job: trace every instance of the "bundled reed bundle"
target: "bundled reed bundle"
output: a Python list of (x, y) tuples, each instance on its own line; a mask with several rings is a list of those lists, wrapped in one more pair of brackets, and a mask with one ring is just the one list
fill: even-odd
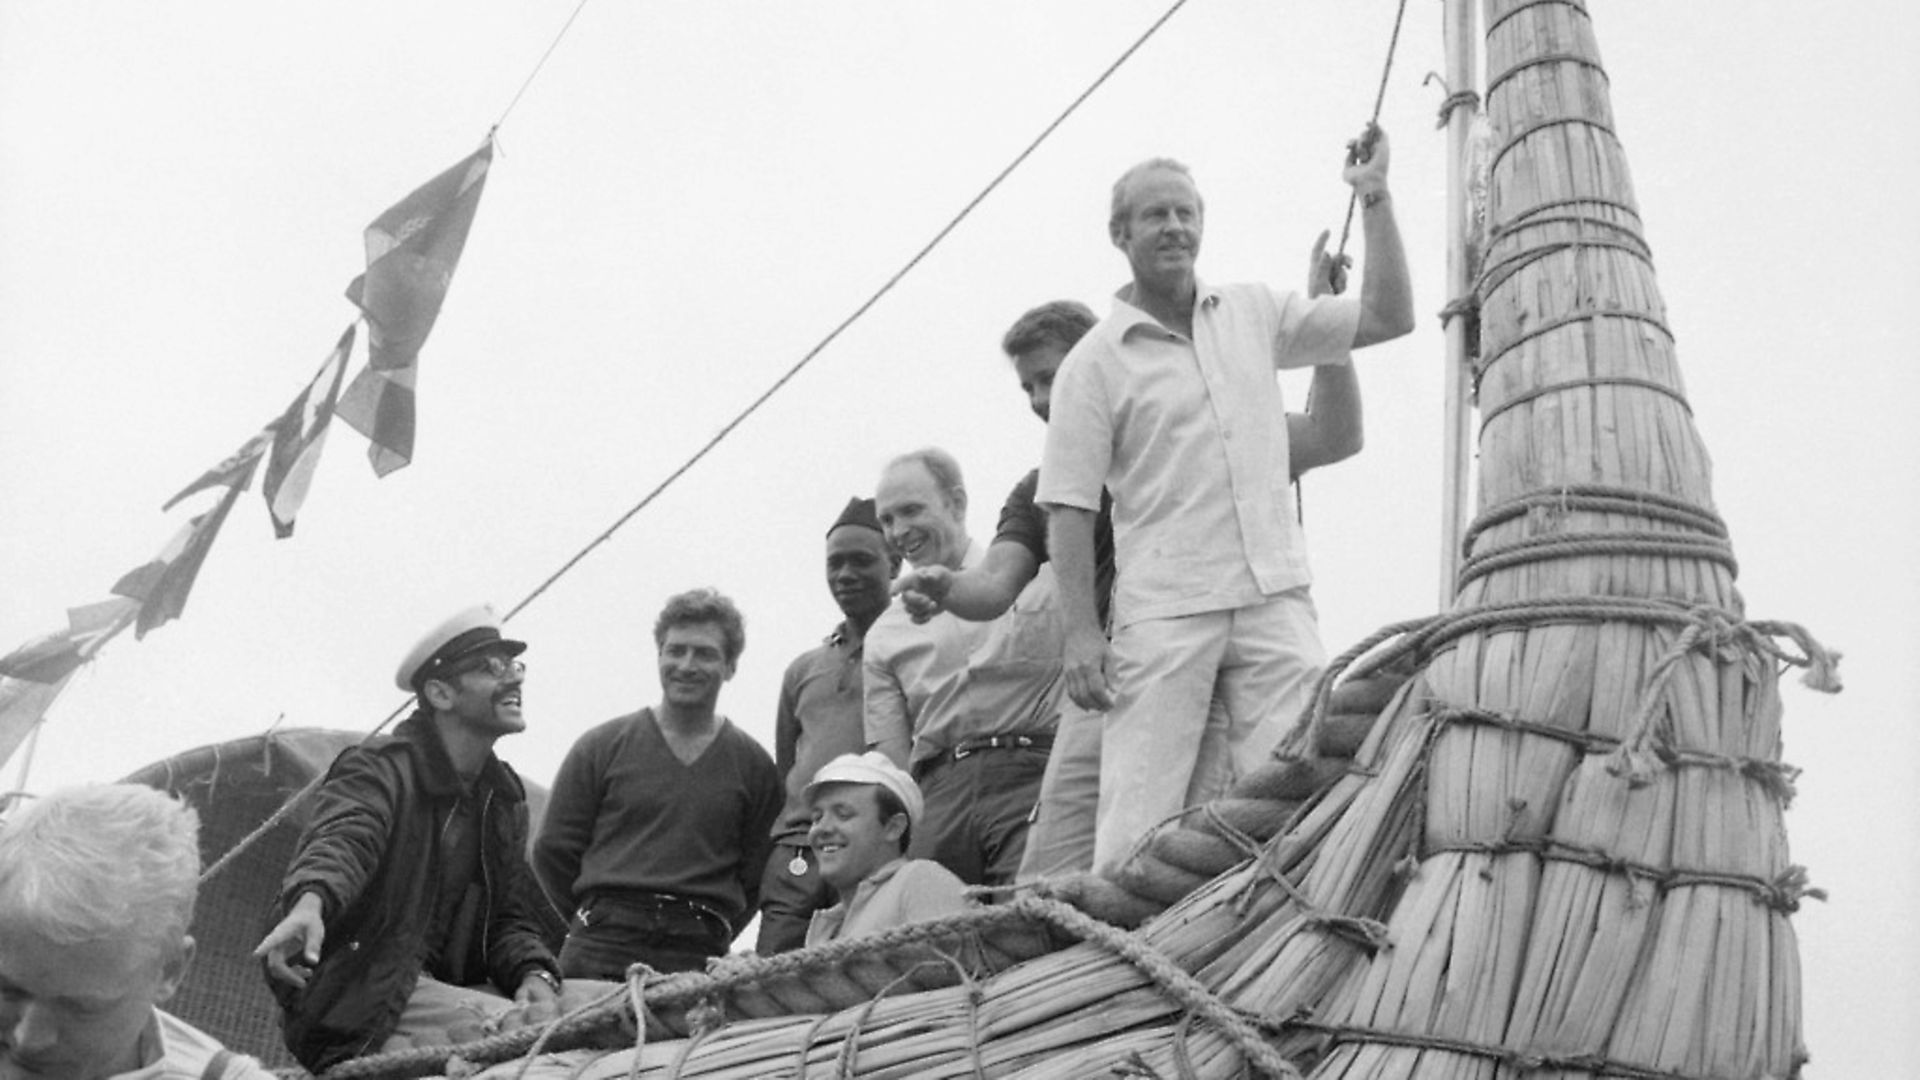
[[(1058, 902), (1026, 898), (1004, 905), (766, 960), (746, 958), (704, 974), (682, 974), (635, 983), (628, 994), (644, 999), (634, 1025), (627, 995), (619, 995), (541, 1032), (522, 1030), (458, 1047), (397, 1051), (335, 1066), (330, 1078), (470, 1075), (492, 1062), (491, 1078), (621, 1075), (685, 1078), (740, 1078), (773, 1076), (954, 1077), (1172, 1076), (1214, 1078), (1299, 1075), (1263, 1033), (1149, 943)], [(741, 992), (795, 976), (819, 993), (859, 1003), (827, 1011), (790, 1010), (754, 1020), (738, 1014), (754, 998)], [(1084, 941), (989, 974), (979, 972), (982, 938), (1037, 940), (1044, 932)], [(876, 989), (862, 987), (854, 973), (899, 966), (916, 954), (924, 958)], [(943, 988), (921, 990), (923, 972), (946, 972)]]
[[(1789, 859), (1781, 820), (1793, 773), (1780, 762), (1781, 665), (1810, 666), (1815, 687), (1834, 690), (1833, 658), (1796, 627), (1746, 619), (1726, 531), (1712, 509), (1709, 461), (1691, 420), (1585, 6), (1577, 0), (1487, 0), (1490, 226), (1474, 298), (1479, 317), (1480, 505), (1451, 611), (1391, 629), (1335, 662), (1315, 710), (1282, 742), (1281, 760), (1202, 812), (1160, 830), (1112, 881), (1078, 880), (1052, 891), (1132, 932), (1036, 897), (911, 934), (979, 936), (1021, 921), (1085, 943), (1035, 951), (1001, 948), (1002, 969), (944, 943), (924, 969), (896, 939), (849, 943), (848, 953), (650, 987), (640, 1031), (675, 1039), (555, 1067), (588, 1076), (1007, 1077), (1296, 1075), (1296, 1063), (1321, 1079), (1631, 1076), (1667, 1080), (1795, 1077), (1802, 1061), (1797, 952), (1788, 916), (1808, 889)], [(863, 954), (891, 975), (857, 978)]]
[[(1589, 1075), (1790, 1077), (1801, 1064), (1797, 960), (1787, 917), (1801, 895), (1799, 871), (1789, 864), (1781, 819), (1791, 772), (1780, 764), (1777, 660), (1806, 660), (1824, 671), (1830, 660), (1794, 628), (1746, 621), (1726, 532), (1712, 511), (1708, 457), (1693, 428), (1585, 6), (1574, 0), (1488, 0), (1488, 108), (1498, 147), (1490, 167), (1491, 230), (1479, 279), (1480, 504), (1448, 629), (1425, 642), (1433, 730), (1419, 789), (1423, 810), (1413, 870), (1387, 921), (1391, 945), (1326, 997), (1315, 1022), (1333, 1043), (1314, 1077)], [(1793, 636), (1809, 656), (1790, 656), (1772, 641)]]

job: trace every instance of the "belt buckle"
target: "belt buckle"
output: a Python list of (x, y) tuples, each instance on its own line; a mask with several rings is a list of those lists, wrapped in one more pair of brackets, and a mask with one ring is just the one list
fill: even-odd
[(955, 748), (951, 753), (952, 760), (956, 762), (961, 760), (975, 752), (975, 749), (964, 744)]

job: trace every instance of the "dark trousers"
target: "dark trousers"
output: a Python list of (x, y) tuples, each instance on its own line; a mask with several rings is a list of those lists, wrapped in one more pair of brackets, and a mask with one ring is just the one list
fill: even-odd
[(559, 960), (565, 978), (624, 980), (630, 964), (641, 963), (659, 972), (704, 971), (708, 959), (725, 955), (732, 941), (732, 929), (721, 915), (692, 902), (657, 894), (621, 894), (590, 897), (572, 921)]
[(959, 759), (943, 758), (915, 772), (926, 803), (922, 821), (914, 823), (908, 857), (936, 860), (969, 885), (1003, 885), (1013, 882), (1022, 858), (1030, 816), (1036, 804), (1048, 757), (1047, 749), (1035, 747), (1005, 747), (974, 751)]
[(756, 946), (758, 955), (767, 956), (803, 947), (813, 913), (835, 903), (833, 891), (821, 878), (811, 848), (801, 843), (781, 842), (774, 845), (763, 875), (760, 893), (760, 922)]

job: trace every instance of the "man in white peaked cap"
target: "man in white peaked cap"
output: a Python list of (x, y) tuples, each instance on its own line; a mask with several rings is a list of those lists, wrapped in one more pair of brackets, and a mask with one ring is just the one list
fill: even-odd
[(496, 739), (524, 730), (522, 642), (505, 638), (492, 607), (477, 605), (435, 626), (404, 655), (395, 684), (417, 696), (417, 707), (391, 734), (342, 751), (313, 799), (310, 819), (283, 879), (278, 901), (281, 918), (256, 949), (283, 1010), (283, 1034), (296, 1059), (315, 1073), (348, 1058), (370, 1053), (453, 1042), (551, 1017), (560, 1006), (561, 972), (539, 928), (540, 894), (526, 862), (529, 814), (522, 782), (492, 751)]

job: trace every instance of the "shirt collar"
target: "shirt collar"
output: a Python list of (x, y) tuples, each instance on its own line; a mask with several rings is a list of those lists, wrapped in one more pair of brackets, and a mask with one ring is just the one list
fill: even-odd
[(134, 1069), (113, 1075), (109, 1080), (157, 1080), (163, 1073), (161, 1066), (167, 1052), (167, 1044), (156, 1008), (152, 1013), (146, 1026), (141, 1033), (138, 1043), (139, 1060), (143, 1063)]
[(874, 871), (861, 881), (856, 891), (868, 890), (879, 887), (896, 875), (906, 862), (905, 856), (899, 856)]
[[(1113, 295), (1112, 324), (1115, 338), (1122, 341), (1133, 331), (1142, 327), (1164, 331), (1167, 329), (1153, 316), (1127, 299), (1131, 294), (1133, 282), (1129, 281), (1116, 289)], [(1215, 307), (1221, 300), (1221, 291), (1196, 277), (1196, 311)]]

